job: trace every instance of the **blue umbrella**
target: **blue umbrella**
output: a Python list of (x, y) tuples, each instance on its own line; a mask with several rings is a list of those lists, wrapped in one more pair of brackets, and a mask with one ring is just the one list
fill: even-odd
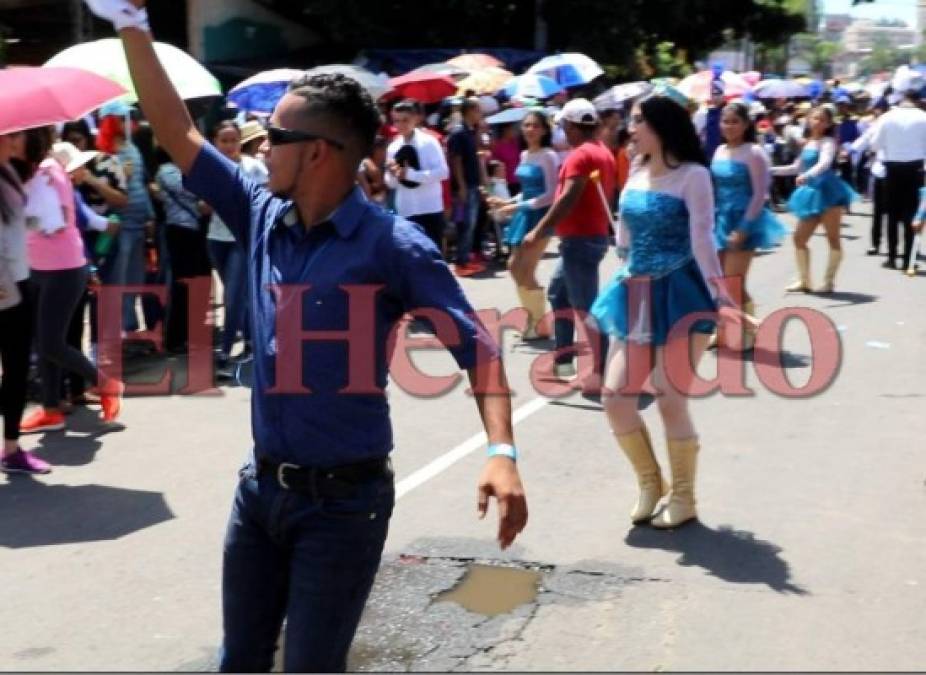
[(519, 123), (531, 112), (540, 112), (544, 114), (548, 117), (552, 117), (555, 110), (536, 107), (516, 107), (504, 110), (490, 117), (486, 118), (486, 122), (491, 125)]
[(564, 91), (563, 87), (554, 80), (544, 75), (533, 73), (529, 73), (513, 78), (502, 90), (509, 98), (514, 97), (524, 98), (545, 99), (552, 97)]
[(566, 88), (585, 85), (605, 73), (593, 59), (581, 53), (566, 53), (545, 57), (531, 67), (527, 72), (545, 75)]
[(302, 75), (304, 71), (292, 69), (277, 69), (263, 72), (249, 78), (235, 86), (228, 94), (228, 99), (243, 111), (262, 113), (272, 113), (280, 99), (284, 96), (291, 81), (296, 77)]

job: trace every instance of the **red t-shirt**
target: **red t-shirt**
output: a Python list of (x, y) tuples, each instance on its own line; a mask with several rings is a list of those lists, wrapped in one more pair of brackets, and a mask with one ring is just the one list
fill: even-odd
[[(588, 141), (573, 150), (566, 158), (560, 170), (555, 198), (560, 199), (567, 180), (581, 176), (588, 178), (596, 170), (600, 172), (601, 184), (608, 204), (612, 204), (615, 187), (616, 164), (612, 151), (600, 141)], [(574, 207), (556, 227), (556, 233), (559, 237), (608, 236), (609, 232), (610, 218), (595, 181), (589, 180)]]

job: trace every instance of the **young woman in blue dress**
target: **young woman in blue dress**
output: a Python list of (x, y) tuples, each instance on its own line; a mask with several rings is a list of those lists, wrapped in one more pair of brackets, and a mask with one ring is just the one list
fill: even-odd
[(532, 246), (523, 245), (524, 236), (532, 230), (547, 212), (554, 200), (559, 162), (557, 153), (551, 148), (552, 128), (545, 114), (539, 111), (530, 111), (521, 123), (521, 132), (527, 149), (522, 152), (516, 174), (522, 190), (518, 196), (506, 202), (493, 198), (488, 199), (490, 207), (496, 209), (499, 216), (511, 219), (505, 230), (504, 238), (511, 251), (507, 267), (515, 283), (521, 304), (529, 313), (528, 325), (521, 337), (525, 340), (536, 340), (549, 336), (538, 331), (538, 324), (545, 313), (545, 291), (536, 278), (536, 269), (549, 241), (548, 236)]
[[(699, 440), (687, 404), (694, 373), (717, 322), (743, 320), (722, 283), (722, 273), (714, 242), (714, 194), (706, 159), (687, 111), (668, 97), (655, 96), (638, 103), (632, 111), (630, 128), (638, 153), (620, 200), (621, 225), (618, 240), (619, 253), (626, 263), (598, 297), (591, 311), (600, 329), (612, 337), (602, 400), (613, 433), (636, 473), (641, 494), (630, 516), (634, 524), (649, 522), (656, 528), (674, 528), (696, 517), (694, 485)], [(628, 392), (637, 389), (639, 382), (628, 382), (631, 364), (635, 373), (645, 372), (657, 394), (658, 409), (665, 428), (672, 481), (668, 503), (657, 513), (658, 504), (667, 491), (645, 424), (637, 409), (639, 396)], [(678, 322), (692, 313), (709, 313), (681, 335), (671, 332)], [(689, 353), (691, 368), (686, 369), (667, 364), (667, 353)], [(651, 363), (630, 363), (642, 353), (632, 345), (650, 345), (653, 358)]]
[[(715, 190), (715, 217), (714, 238), (725, 277), (742, 279), (742, 298), (744, 311), (750, 315), (755, 315), (754, 303), (748, 291), (746, 281), (756, 250), (772, 248), (781, 242), (787, 231), (783, 224), (765, 207), (770, 179), (770, 166), (765, 151), (756, 141), (756, 131), (747, 107), (743, 103), (735, 102), (727, 105), (722, 111), (721, 132), (725, 142), (716, 149), (710, 168)], [(743, 337), (743, 348), (750, 349), (754, 342), (754, 334), (747, 330)], [(721, 341), (712, 339), (712, 347)]]
[(835, 169), (835, 162), (838, 150), (835, 135), (835, 125), (832, 111), (827, 106), (819, 106), (811, 111), (808, 117), (809, 137), (798, 159), (790, 166), (772, 167), (772, 174), (776, 176), (797, 175), (796, 183), (798, 187), (792, 194), (788, 202), (789, 209), (799, 220), (794, 234), (798, 279), (786, 288), (788, 292), (813, 292), (810, 267), (810, 253), (807, 243), (819, 224), (823, 224), (830, 249), (823, 284), (815, 289), (817, 293), (832, 293), (835, 289), (836, 274), (843, 258), (840, 235), (842, 213), (859, 197), (852, 188), (840, 178)]

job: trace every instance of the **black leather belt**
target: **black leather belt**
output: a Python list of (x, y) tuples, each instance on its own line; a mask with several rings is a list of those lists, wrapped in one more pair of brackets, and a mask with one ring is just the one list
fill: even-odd
[(378, 479), (392, 477), (393, 473), (390, 459), (386, 457), (363, 462), (327, 468), (303, 467), (290, 463), (279, 463), (263, 458), (257, 462), (257, 476), (271, 475), (279, 485), (285, 489), (312, 494), (321, 497), (344, 497), (354, 492), (359, 485)]

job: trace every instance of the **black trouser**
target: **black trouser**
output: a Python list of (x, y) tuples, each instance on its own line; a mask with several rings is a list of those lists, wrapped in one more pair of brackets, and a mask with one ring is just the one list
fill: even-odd
[[(90, 300), (90, 293), (85, 290), (75, 310), (68, 329), (67, 338), (67, 344), (78, 351), (82, 351), (83, 341), (85, 312)], [(62, 391), (62, 397), (66, 392), (72, 399), (80, 397), (86, 392), (86, 382), (82, 376), (76, 373), (67, 373), (65, 377), (67, 392)]]
[[(189, 332), (189, 295), (187, 285), (182, 281), (200, 277), (209, 277), (211, 270), (205, 234), (201, 231), (170, 224), (166, 228), (167, 247), (169, 252), (172, 275), (171, 293), (167, 313), (165, 347), (172, 350), (181, 350), (187, 345)], [(197, 321), (206, 323), (205, 308), (198, 308)]]
[(47, 408), (57, 408), (60, 402), (62, 369), (76, 373), (95, 386), (98, 382), (97, 369), (80, 350), (67, 344), (66, 338), (72, 317), (86, 289), (88, 274), (87, 266), (67, 270), (45, 271), (32, 270), (32, 278), (34, 294), (36, 349), (40, 358), (43, 404)]
[(873, 213), (871, 231), (871, 247), (877, 251), (880, 247), (882, 236), (884, 215), (886, 215), (887, 202), (885, 193), (886, 187), (886, 179), (875, 177), (873, 183)]
[(20, 435), (20, 424), (26, 403), (28, 374), (29, 370), (33, 323), (31, 294), (28, 282), (24, 281), (17, 284), (23, 300), (14, 307), (0, 311), (0, 364), (3, 374), (0, 384), (0, 409), (4, 422), (4, 439), (9, 440), (17, 440)]
[(908, 265), (913, 243), (913, 222), (918, 206), (919, 188), (923, 186), (924, 179), (923, 162), (919, 160), (910, 162), (884, 162), (887, 171), (885, 195), (887, 202), (888, 226), (888, 257), (890, 261), (895, 261), (897, 254), (899, 228), (902, 224), (904, 235), (903, 268)]
[(445, 228), (444, 212), (436, 212), (438, 213), (422, 214), (408, 217), (408, 220), (417, 224), (422, 228), (427, 235), (437, 246), (439, 250), (443, 251), (443, 240)]

